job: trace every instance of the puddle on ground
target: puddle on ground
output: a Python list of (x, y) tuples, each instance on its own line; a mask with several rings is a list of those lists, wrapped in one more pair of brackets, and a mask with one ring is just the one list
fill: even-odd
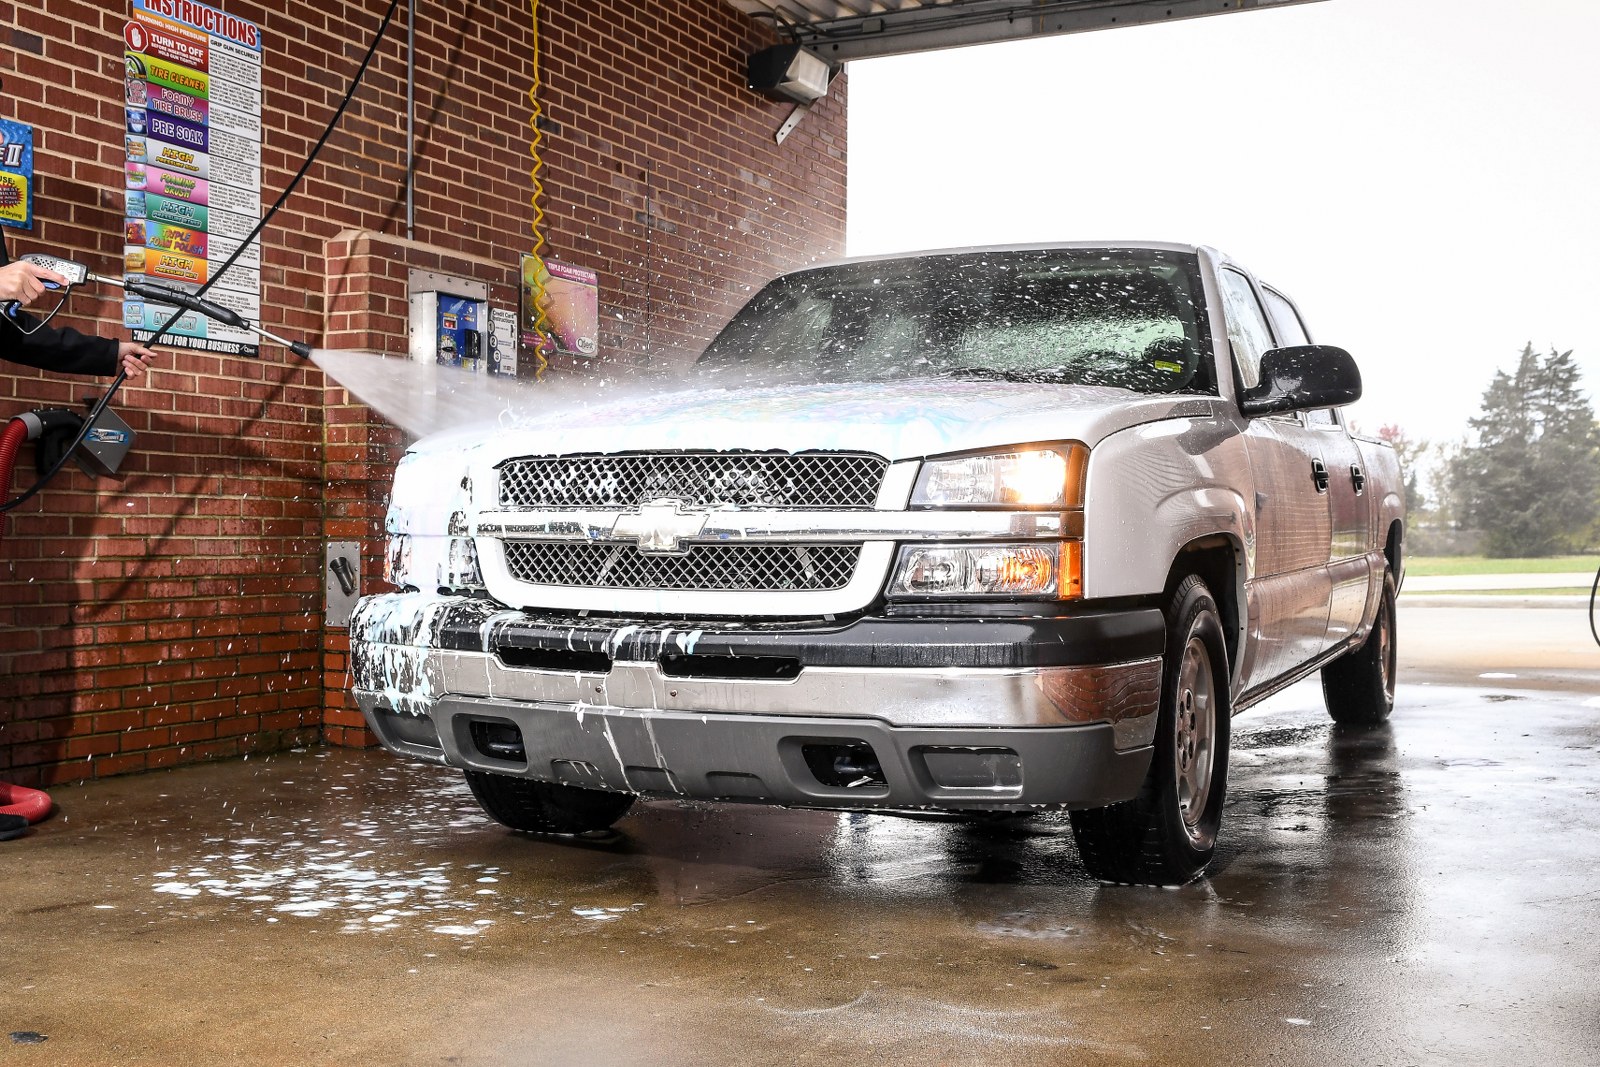
[(303, 805), (282, 798), (266, 800), (255, 811), (221, 820), (226, 831), (201, 837), (189, 856), (170, 846), (160, 852), (167, 863), (145, 876), (164, 913), (178, 917), (224, 916), (274, 924), (317, 922), (321, 928), (352, 934), (414, 930), (457, 938), (475, 938), (500, 921), (546, 919), (569, 907), (558, 901), (527, 900), (503, 890), (501, 866), (443, 858), (415, 858), (420, 847), (459, 839), (463, 831), (492, 827), (459, 775), (429, 767), (398, 767), (374, 780), (366, 777), (363, 796), (342, 781), (338, 765), (318, 763), (256, 772), (272, 776), (273, 793), (313, 790), (314, 802)]
[(1324, 740), (1333, 728), (1331, 723), (1324, 722), (1312, 724), (1254, 730), (1243, 730), (1235, 733), (1231, 739), (1231, 747), (1236, 750), (1254, 750), (1295, 746)]
[(1036, 940), (1063, 940), (1084, 936), (1080, 927), (1042, 916), (1033, 912), (1025, 911), (1002, 915), (992, 920), (976, 923), (975, 928), (980, 934)]
[(402, 868), (386, 868), (373, 850), (296, 849), (294, 841), (281, 851), (270, 841), (248, 838), (233, 843), (232, 851), (203, 856), (201, 864), (154, 872), (153, 892), (188, 899), (204, 897), (209, 902), (225, 901), (234, 906), (226, 909), (274, 924), (285, 918), (331, 919), (346, 933), (394, 926), (432, 924), (433, 932), (458, 936), (473, 936), (495, 920), (474, 917), (497, 892), (479, 883), (494, 881), (498, 868), (415, 862)]

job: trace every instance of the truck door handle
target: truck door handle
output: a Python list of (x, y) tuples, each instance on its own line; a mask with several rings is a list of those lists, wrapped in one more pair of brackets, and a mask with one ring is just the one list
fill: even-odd
[(1320, 458), (1314, 458), (1312, 462), (1313, 482), (1318, 493), (1324, 493), (1328, 491), (1330, 483), (1329, 473), (1325, 464)]
[(1351, 478), (1355, 493), (1360, 496), (1363, 493), (1366, 482), (1366, 478), (1360, 466), (1353, 464), (1350, 468)]

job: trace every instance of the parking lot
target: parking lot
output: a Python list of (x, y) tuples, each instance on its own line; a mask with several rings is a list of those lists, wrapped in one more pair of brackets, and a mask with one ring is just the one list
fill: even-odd
[(0, 1003), (0, 1063), (967, 1063), (1592, 1064), (1600, 1059), (1600, 658), (1573, 612), (1403, 605), (1400, 705), (1389, 727), (1362, 734), (1332, 727), (1314, 684), (1302, 684), (1237, 720), (1224, 843), (1209, 877), (1175, 891), (1098, 885), (1083, 874), (1062, 816), (979, 824), (712, 805), (644, 804), (600, 840), (537, 839), (509, 833), (483, 817), (456, 775), (371, 752), (312, 750), (117, 779), (56, 791), (61, 812), (28, 838), (1, 846), (0, 952), (10, 989)]

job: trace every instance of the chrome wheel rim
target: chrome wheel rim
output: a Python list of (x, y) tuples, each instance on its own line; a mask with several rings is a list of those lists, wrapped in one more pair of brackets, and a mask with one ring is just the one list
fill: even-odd
[(1393, 700), (1395, 681), (1395, 659), (1396, 649), (1394, 637), (1394, 612), (1392, 599), (1385, 597), (1377, 622), (1378, 638), (1378, 660), (1383, 692), (1391, 704)]
[(1208, 649), (1198, 636), (1192, 636), (1185, 647), (1179, 670), (1175, 708), (1175, 765), (1178, 806), (1187, 835), (1194, 844), (1204, 846), (1209, 836), (1202, 826), (1212, 785), (1216, 737), (1216, 704), (1215, 681)]

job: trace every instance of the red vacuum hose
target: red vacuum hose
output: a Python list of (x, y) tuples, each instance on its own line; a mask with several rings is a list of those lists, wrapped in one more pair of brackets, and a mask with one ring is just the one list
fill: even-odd
[[(19, 834), (26, 828), (15, 825), (19, 819), (36, 824), (49, 814), (52, 804), (47, 794), (38, 790), (0, 782), (0, 840)], [(14, 418), (8, 422), (0, 438), (0, 501), (10, 499), (14, 468), (20, 445), (28, 438), (28, 427), (22, 420)], [(5, 515), (0, 512), (0, 540), (3, 540)]]
[[(9, 500), (17, 455), (21, 445), (27, 438), (29, 433), (28, 426), (19, 418), (13, 418), (7, 424), (4, 431), (0, 435), (0, 501)], [(4, 540), (5, 524), (5, 516), (0, 512), (0, 541)]]
[(0, 815), (12, 815), (24, 818), (30, 823), (36, 823), (44, 819), (51, 811), (52, 803), (47, 794), (39, 790), (0, 782)]

